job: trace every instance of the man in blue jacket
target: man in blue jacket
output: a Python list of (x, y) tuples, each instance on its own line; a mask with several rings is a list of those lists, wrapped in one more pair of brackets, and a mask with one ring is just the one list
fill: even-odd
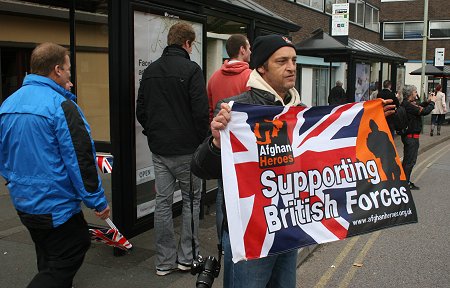
[(76, 97), (66, 89), (70, 82), (70, 58), (66, 48), (52, 43), (43, 43), (34, 49), (31, 56), (31, 74), (27, 75), (21, 88), (4, 101), (0, 109), (0, 173), (5, 179), (13, 203), (22, 222), (29, 231), (36, 249), (38, 272), (27, 287), (72, 287), (73, 278), (80, 267), (90, 244), (88, 228), (80, 207), (81, 200), (88, 207), (96, 210), (96, 215), (102, 219), (109, 217), (110, 209), (104, 194), (101, 181), (96, 169), (94, 144), (90, 135), (90, 128), (79, 107), (74, 101)]

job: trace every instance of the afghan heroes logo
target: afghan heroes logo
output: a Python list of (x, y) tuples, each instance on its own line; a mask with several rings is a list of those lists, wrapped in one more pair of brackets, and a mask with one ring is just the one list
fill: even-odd
[(294, 158), (291, 145), (287, 133), (287, 122), (277, 119), (273, 120), (265, 120), (262, 122), (258, 122), (255, 124), (254, 133), (257, 140), (256, 142), (258, 146), (258, 159), (260, 168), (267, 168), (294, 164)]

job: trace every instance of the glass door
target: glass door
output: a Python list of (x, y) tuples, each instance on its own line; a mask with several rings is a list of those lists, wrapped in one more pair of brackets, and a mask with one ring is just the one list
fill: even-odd
[(317, 68), (313, 68), (313, 78), (312, 82), (313, 86), (312, 93), (312, 106), (323, 106), (327, 105), (327, 101), (329, 92), (329, 68), (324, 68), (319, 67)]

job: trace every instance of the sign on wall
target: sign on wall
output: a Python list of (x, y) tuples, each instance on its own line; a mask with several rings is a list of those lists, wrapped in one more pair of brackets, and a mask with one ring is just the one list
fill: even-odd
[(435, 64), (433, 64), (437, 67), (442, 67), (446, 64), (444, 64), (445, 58), (445, 48), (435, 48)]
[[(135, 103), (137, 99), (140, 82), (145, 68), (160, 57), (164, 49), (167, 45), (167, 37), (170, 27), (176, 23), (182, 21), (192, 24), (196, 34), (196, 38), (193, 44), (193, 50), (190, 58), (202, 67), (202, 55), (203, 24), (185, 20), (171, 12), (164, 12), (160, 15), (138, 11), (134, 11), (134, 62), (135, 84)], [(153, 183), (149, 186), (149, 182), (154, 182), (155, 177), (151, 151), (149, 149), (146, 136), (142, 133), (143, 129), (139, 122), (135, 118), (136, 152), (136, 172), (137, 198), (137, 218), (153, 213), (155, 204)], [(181, 194), (178, 190), (174, 196), (174, 202), (181, 201)], [(145, 186), (141, 190), (139, 186)]]
[(332, 23), (331, 36), (348, 36), (349, 24), (349, 3), (344, 3), (340, 4), (333, 4), (332, 15)]

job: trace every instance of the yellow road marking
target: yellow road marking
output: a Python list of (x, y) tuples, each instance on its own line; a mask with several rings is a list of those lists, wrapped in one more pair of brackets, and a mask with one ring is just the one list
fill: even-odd
[[(359, 235), (355, 237), (352, 237), (341, 252), (336, 258), (333, 263), (336, 268), (329, 268), (322, 276), (314, 287), (315, 288), (324, 288), (328, 283), (333, 276), (337, 269), (336, 269), (347, 256), (350, 251), (359, 239)], [(369, 239), (355, 259), (354, 263), (362, 263), (365, 257), (381, 233), (381, 230), (373, 233)], [(422, 171), (415, 178), (417, 181), (424, 174), (426, 169), (418, 169), (424, 165), (431, 159), (435, 157), (439, 154), (441, 155), (442, 151), (450, 148), (450, 144), (442, 148), (425, 159), (415, 166), (415, 171)], [(358, 268), (352, 266), (348, 271), (343, 280), (339, 283), (339, 288), (345, 288), (349, 286), (350, 282), (353, 278)], [(434, 159), (434, 160), (427, 164), (426, 168), (430, 167), (431, 165), (439, 159), (439, 157)]]
[[(373, 245), (381, 233), (381, 231), (378, 231), (373, 233), (366, 243), (363, 248), (357, 256), (354, 262), (355, 263), (363, 263), (363, 261), (366, 255)], [(349, 270), (342, 281), (340, 282), (339, 287), (340, 288), (344, 288), (348, 287), (356, 272), (356, 271), (360, 268), (351, 266)]]
[(347, 256), (350, 251), (358, 240), (360, 236), (354, 236), (356, 237), (352, 237), (350, 241), (349, 241), (341, 252), (336, 258), (333, 263), (334, 267), (336, 268), (330, 267), (326, 273), (325, 272), (314, 287), (315, 288), (321, 288), (326, 287), (329, 281), (332, 277), (337, 269), (337, 268), (341, 263)]
[(416, 176), (418, 177), (414, 177), (415, 181), (418, 181), (426, 171), (427, 169), (421, 169), (422, 166), (426, 164), (427, 164), (427, 165), (426, 168), (428, 168), (437, 161), (441, 157), (438, 157), (429, 163), (428, 164), (427, 163), (429, 160), (437, 156), (438, 155), (442, 155), (442, 151), (447, 150), (450, 148), (450, 144), (447, 144), (447, 145), (434, 153), (422, 161), (417, 165), (415, 165), (414, 170), (415, 171), (411, 173), (415, 175), (417, 173), (414, 173), (414, 172), (419, 171), (421, 172)]

